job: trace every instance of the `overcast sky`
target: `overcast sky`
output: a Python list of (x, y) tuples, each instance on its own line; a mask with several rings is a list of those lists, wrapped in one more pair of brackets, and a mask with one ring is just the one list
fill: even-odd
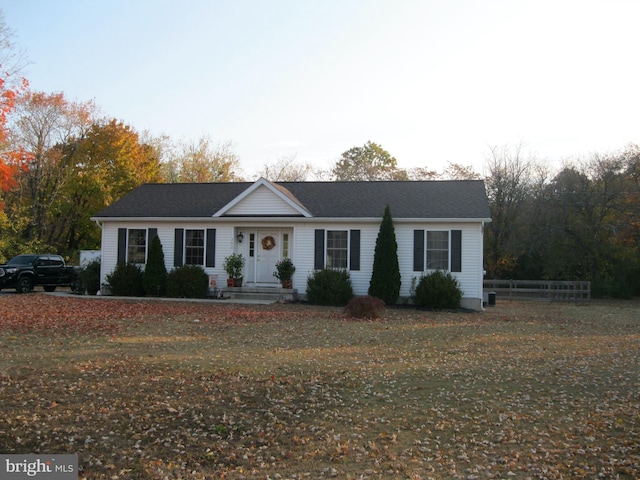
[(525, 143), (530, 151), (552, 163), (621, 149), (629, 143), (640, 143), (640, 0), (285, 0), (281, 1), (153, 0), (0, 0), (0, 9), (19, 46), (31, 62), (23, 73), (34, 91), (64, 92), (68, 99), (82, 102), (94, 99), (105, 115), (122, 120), (137, 130), (193, 141), (206, 134), (215, 142), (233, 142), (246, 176), (254, 175), (264, 164), (289, 155), (320, 168), (330, 168), (343, 151), (371, 140), (395, 156), (400, 166), (442, 170), (449, 162), (471, 165), (481, 172), (490, 147)]

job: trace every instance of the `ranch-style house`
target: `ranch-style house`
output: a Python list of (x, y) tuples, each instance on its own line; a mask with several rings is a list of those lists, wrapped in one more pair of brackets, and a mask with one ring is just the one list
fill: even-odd
[(394, 223), (402, 281), (401, 297), (409, 297), (413, 279), (435, 270), (449, 271), (457, 278), (463, 292), (462, 307), (480, 310), (483, 304), (483, 232), (485, 224), (491, 221), (488, 201), (483, 180), (425, 181), (301, 182), (271, 182), (261, 177), (257, 182), (144, 184), (92, 217), (102, 227), (102, 248), (101, 283), (120, 261), (145, 265), (151, 238), (157, 235), (162, 244), (167, 270), (186, 264), (200, 265), (220, 288), (227, 284), (223, 259), (234, 253), (241, 253), (246, 261), (243, 273), (244, 287), (280, 287), (274, 274), (276, 262), (286, 257), (292, 260), (296, 268), (292, 287), (302, 299), (305, 295), (307, 277), (316, 270), (324, 268), (348, 269), (356, 295), (366, 295), (371, 277), (375, 245), (385, 207), (389, 205)]

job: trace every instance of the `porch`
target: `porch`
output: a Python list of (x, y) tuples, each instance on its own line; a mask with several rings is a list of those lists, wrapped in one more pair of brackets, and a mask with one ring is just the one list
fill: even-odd
[(274, 286), (265, 287), (249, 285), (251, 286), (235, 287), (226, 287), (221, 290), (221, 294), (223, 298), (228, 298), (234, 300), (257, 300), (277, 302), (293, 302), (297, 300), (297, 289), (289, 289)]

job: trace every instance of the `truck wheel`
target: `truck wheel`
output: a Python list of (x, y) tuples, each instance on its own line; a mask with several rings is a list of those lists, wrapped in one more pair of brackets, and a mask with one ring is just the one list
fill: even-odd
[(45, 286), (43, 287), (46, 292), (54, 292), (56, 290), (56, 286)]
[(25, 276), (20, 279), (19, 282), (17, 289), (16, 289), (18, 293), (28, 293), (32, 291), (33, 285), (32, 279), (29, 277)]

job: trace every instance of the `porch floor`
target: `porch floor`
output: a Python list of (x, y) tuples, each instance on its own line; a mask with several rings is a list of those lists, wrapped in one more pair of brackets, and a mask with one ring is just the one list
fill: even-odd
[(241, 300), (271, 300), (274, 302), (292, 302), (297, 300), (297, 289), (287, 289), (279, 287), (274, 287), (242, 286), (244, 287), (226, 287), (221, 290), (222, 296), (223, 298), (227, 298)]

